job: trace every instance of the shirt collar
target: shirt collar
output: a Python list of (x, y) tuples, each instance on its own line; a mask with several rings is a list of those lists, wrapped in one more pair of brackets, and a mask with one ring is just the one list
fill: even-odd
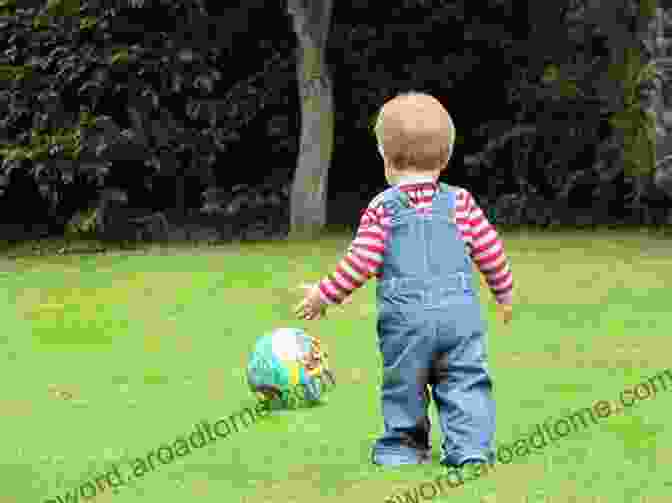
[(406, 176), (400, 177), (397, 186), (409, 185), (420, 184), (424, 184), (426, 183), (433, 184), (437, 183), (433, 177), (425, 175), (408, 175)]

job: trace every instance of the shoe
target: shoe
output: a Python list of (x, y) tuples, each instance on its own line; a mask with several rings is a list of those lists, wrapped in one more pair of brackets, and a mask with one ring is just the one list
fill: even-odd
[(460, 465), (457, 469), (462, 475), (462, 477), (465, 481), (469, 481), (477, 479), (487, 473), (487, 463), (482, 460), (467, 460)]
[[(371, 455), (371, 463), (378, 465), (387, 465), (392, 466), (407, 465), (430, 464), (432, 460), (431, 453), (431, 449), (427, 450), (417, 450), (416, 453), (406, 453), (402, 454), (394, 452), (387, 452), (382, 456), (378, 452), (379, 457), (377, 461), (376, 453), (372, 450)], [(384, 460), (384, 461), (380, 459), (381, 456)]]
[(478, 465), (487, 463), (487, 461), (483, 459), (477, 458), (469, 458), (465, 460), (459, 465), (458, 464), (458, 468), (461, 468), (470, 465)]

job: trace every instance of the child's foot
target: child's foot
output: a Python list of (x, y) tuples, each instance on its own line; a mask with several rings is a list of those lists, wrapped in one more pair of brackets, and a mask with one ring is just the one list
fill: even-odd
[(372, 452), (371, 461), (372, 459), (373, 464), (380, 465), (394, 466), (405, 465), (431, 464), (431, 449), (425, 450), (417, 450), (413, 453), (406, 452), (404, 453), (386, 451), (382, 456), (378, 453)]
[(476, 460), (472, 461), (468, 461), (459, 466), (458, 469), (466, 473), (469, 472), (476, 472), (482, 469), (482, 466), (486, 464), (486, 463), (480, 460)]
[(457, 466), (449, 466), (449, 469), (458, 471), (463, 481), (470, 481), (475, 480), (483, 476), (487, 473), (487, 463), (484, 461), (479, 459), (477, 460), (468, 460)]
[(485, 460), (478, 458), (470, 458), (465, 460), (457, 467), (459, 468), (466, 467), (464, 466), (469, 466), (485, 464), (486, 462)]

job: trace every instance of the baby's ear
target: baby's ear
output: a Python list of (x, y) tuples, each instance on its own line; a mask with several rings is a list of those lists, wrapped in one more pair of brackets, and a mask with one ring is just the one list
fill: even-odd
[(451, 158), (451, 152), (450, 150), (442, 154), (440, 161), (442, 166), (441, 171), (444, 171), (448, 166), (448, 164)]

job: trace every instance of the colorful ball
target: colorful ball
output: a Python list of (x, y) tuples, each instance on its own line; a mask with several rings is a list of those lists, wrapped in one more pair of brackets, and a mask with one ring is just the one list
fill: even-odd
[(271, 400), (283, 407), (289, 407), (317, 402), (335, 384), (333, 376), (328, 367), (327, 355), (318, 338), (311, 337), (304, 330), (293, 328), (280, 328), (258, 338), (253, 351), (250, 356), (247, 368), (247, 378), (250, 389), (262, 400)]

